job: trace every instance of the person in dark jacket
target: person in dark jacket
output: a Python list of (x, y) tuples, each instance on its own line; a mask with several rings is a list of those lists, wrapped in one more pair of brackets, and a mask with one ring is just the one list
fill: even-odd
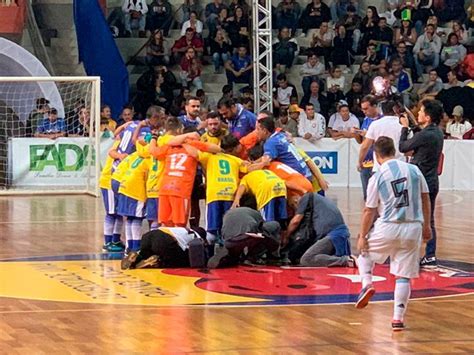
[(406, 116), (401, 117), (400, 122), (403, 126), (399, 145), (399, 151), (403, 153), (413, 152), (411, 163), (417, 166), (421, 171), (427, 182), (429, 191), (431, 206), (431, 222), (432, 238), (426, 245), (425, 255), (420, 263), (421, 267), (429, 268), (437, 266), (436, 253), (436, 233), (434, 217), (435, 204), (437, 195), (439, 190), (438, 167), (443, 147), (444, 139), (443, 131), (438, 126), (443, 117), (443, 107), (440, 101), (434, 100), (424, 100), (418, 115), (418, 120), (419, 126), (414, 129), (414, 134), (412, 138), (408, 139), (409, 131), (409, 122)]

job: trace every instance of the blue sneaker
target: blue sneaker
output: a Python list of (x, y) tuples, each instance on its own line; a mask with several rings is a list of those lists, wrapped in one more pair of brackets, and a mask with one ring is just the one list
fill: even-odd
[(113, 244), (110, 242), (105, 244), (102, 246), (102, 251), (105, 252), (109, 252), (109, 247)]
[(120, 242), (116, 243), (109, 243), (109, 245), (107, 247), (107, 251), (110, 252), (123, 252), (124, 250), (124, 246), (120, 244), (122, 243)]
[(375, 293), (375, 289), (372, 285), (368, 285), (362, 289), (359, 295), (356, 303), (355, 308), (360, 309), (365, 308), (368, 304), (370, 300)]

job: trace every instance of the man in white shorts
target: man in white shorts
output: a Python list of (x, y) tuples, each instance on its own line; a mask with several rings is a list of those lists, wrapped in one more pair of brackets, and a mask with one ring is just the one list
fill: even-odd
[(375, 293), (375, 289), (372, 284), (372, 275), (374, 263), (383, 263), (390, 256), (390, 273), (396, 277), (394, 296), (394, 311), (392, 323), (392, 329), (396, 331), (404, 329), (404, 317), (410, 295), (410, 279), (418, 277), (419, 269), (420, 248), (423, 241), (428, 241), (431, 237), (429, 192), (426, 181), (417, 166), (400, 161), (395, 158), (396, 151), (393, 140), (388, 137), (382, 136), (374, 143), (375, 156), (380, 166), (379, 170), (370, 178), (368, 186), (366, 206), (363, 213), (360, 233), (358, 237), (358, 248), (360, 252), (358, 259), (358, 266), (362, 281), (362, 289), (357, 301), (356, 308), (364, 308)]

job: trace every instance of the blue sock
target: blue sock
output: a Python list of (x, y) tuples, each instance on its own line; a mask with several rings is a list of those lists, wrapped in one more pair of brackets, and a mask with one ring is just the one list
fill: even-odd
[(105, 244), (108, 244), (112, 242), (112, 238), (114, 238), (110, 235), (104, 235), (104, 240)]
[(112, 238), (112, 242), (115, 243), (116, 243), (120, 242), (121, 236), (120, 234), (113, 234)]
[(132, 244), (132, 248), (130, 249), (134, 251), (138, 251), (140, 250), (140, 246), (141, 242), (140, 240), (132, 240), (131, 242)]

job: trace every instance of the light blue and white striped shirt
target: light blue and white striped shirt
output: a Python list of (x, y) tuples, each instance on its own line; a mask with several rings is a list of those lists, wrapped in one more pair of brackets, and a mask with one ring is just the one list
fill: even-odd
[(393, 159), (383, 163), (378, 171), (370, 178), (367, 191), (367, 196), (366, 207), (373, 208), (378, 208), (379, 219), (384, 222), (400, 223), (411, 222), (418, 222), (423, 223), (423, 216), (421, 194), (429, 192), (427, 184), (421, 172), (417, 166), (400, 161), (401, 160)]

